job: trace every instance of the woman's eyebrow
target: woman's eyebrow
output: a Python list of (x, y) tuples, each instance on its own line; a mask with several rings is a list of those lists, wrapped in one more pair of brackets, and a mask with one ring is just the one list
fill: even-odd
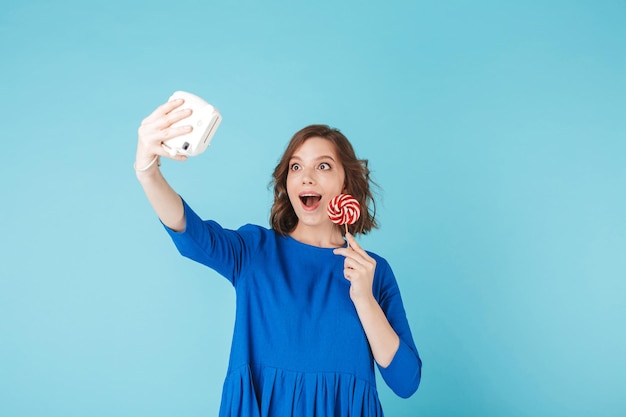
[[(315, 158), (314, 159), (314, 160), (318, 160), (329, 159), (333, 161), (333, 162), (337, 162), (336, 161), (332, 156), (328, 155), (322, 155)], [(293, 155), (290, 159), (290, 161), (295, 159), (301, 161), (302, 161), (302, 158), (296, 155)]]
[(335, 160), (332, 156), (328, 155), (323, 155), (319, 157), (318, 156), (317, 160), (325, 159), (329, 159), (333, 161), (334, 163), (335, 161)]

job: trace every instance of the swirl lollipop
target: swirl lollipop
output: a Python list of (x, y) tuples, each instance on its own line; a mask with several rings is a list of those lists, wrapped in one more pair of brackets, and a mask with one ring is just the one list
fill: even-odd
[(345, 225), (346, 233), (348, 232), (348, 224), (353, 224), (360, 218), (360, 204), (355, 198), (348, 194), (339, 194), (330, 201), (327, 208), (328, 215), (332, 222), (339, 225)]

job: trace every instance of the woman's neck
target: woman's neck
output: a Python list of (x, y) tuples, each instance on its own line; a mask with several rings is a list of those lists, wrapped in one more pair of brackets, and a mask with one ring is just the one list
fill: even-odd
[(335, 248), (344, 246), (345, 242), (339, 228), (333, 224), (330, 228), (310, 227), (299, 223), (289, 235), (292, 238), (302, 243), (323, 248)]

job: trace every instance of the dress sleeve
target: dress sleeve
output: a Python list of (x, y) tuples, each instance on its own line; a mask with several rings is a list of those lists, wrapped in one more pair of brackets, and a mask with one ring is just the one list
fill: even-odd
[(216, 221), (204, 221), (191, 209), (187, 203), (183, 200), (186, 223), (184, 232), (176, 232), (164, 226), (181, 255), (209, 267), (228, 279), (235, 286), (243, 268), (247, 265), (254, 250), (254, 241), (251, 237), (250, 228), (244, 227), (236, 231), (222, 228)]
[(399, 336), (400, 344), (396, 353), (390, 364), (385, 368), (377, 366), (385, 382), (395, 394), (403, 398), (407, 398), (414, 394), (420, 383), (422, 362), (413, 339), (404, 308), (398, 285), (394, 275), (388, 263), (384, 260), (380, 266), (380, 275), (377, 283), (378, 291), (378, 301), (392, 327)]

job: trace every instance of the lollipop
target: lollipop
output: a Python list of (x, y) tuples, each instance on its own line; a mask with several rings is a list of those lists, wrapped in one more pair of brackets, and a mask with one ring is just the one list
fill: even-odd
[(348, 194), (339, 194), (330, 201), (327, 210), (328, 215), (331, 221), (339, 225), (345, 225), (346, 233), (348, 232), (348, 224), (353, 224), (360, 218), (360, 204), (355, 198)]

